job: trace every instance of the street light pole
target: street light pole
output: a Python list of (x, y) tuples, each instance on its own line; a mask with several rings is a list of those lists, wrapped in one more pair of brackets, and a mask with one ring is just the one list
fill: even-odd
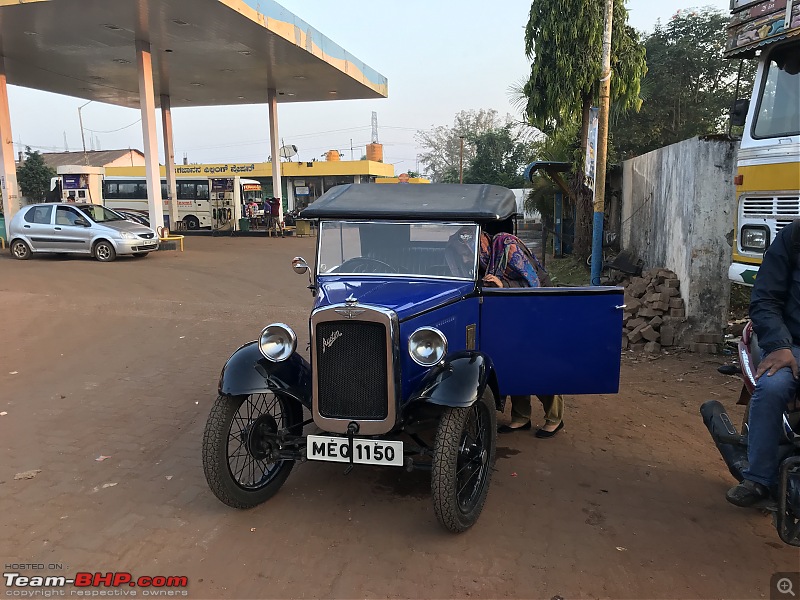
[(459, 183), (463, 185), (463, 164), (464, 142), (464, 135), (460, 136), (460, 155), (459, 178)]
[(78, 108), (79, 121), (81, 132), (82, 143), (84, 159), (84, 163), (88, 166), (88, 157), (86, 153), (86, 148), (84, 130), (82, 121), (82, 117), (81, 110), (93, 101), (89, 101)]

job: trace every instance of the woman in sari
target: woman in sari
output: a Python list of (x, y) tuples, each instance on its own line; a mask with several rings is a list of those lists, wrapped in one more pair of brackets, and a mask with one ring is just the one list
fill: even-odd
[[(551, 283), (547, 272), (526, 246), (516, 236), (506, 233), (500, 233), (492, 237), (482, 231), (480, 242), (479, 273), (485, 286), (504, 288), (539, 287), (550, 287)], [(536, 395), (543, 407), (545, 424), (535, 432), (537, 438), (547, 439), (552, 437), (563, 428), (563, 413), (564, 401), (562, 395)], [(498, 433), (509, 433), (514, 431), (531, 429), (531, 396), (517, 396), (511, 395), (511, 423), (498, 428)]]

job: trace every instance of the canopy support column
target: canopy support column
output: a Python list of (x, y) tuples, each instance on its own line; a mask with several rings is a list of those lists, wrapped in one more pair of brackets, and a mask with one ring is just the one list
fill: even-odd
[(176, 176), (175, 171), (174, 148), (173, 131), (171, 113), (171, 101), (169, 95), (161, 94), (161, 106), (164, 146), (165, 156), (166, 176), (169, 204), (170, 225), (171, 229), (176, 230), (177, 228), (176, 224), (179, 219), (178, 210)]
[(275, 88), (269, 88), (268, 93), (270, 142), (272, 170), (273, 192), (273, 196), (279, 200), (281, 200), (279, 214), (279, 222), (283, 228), (283, 220), (282, 186), (281, 179), (281, 163), (279, 153), (279, 141), (277, 107), (277, 94)]
[[(18, 186), (10, 117), (4, 56), (0, 55), (0, 152), (2, 156), (2, 187), (3, 209), (7, 229), (13, 216), (20, 209), (20, 194)], [(5, 231), (0, 230), (0, 236), (7, 240)]]
[(149, 219), (152, 228), (157, 231), (164, 226), (157, 141), (152, 60), (149, 43), (141, 40), (136, 40), (136, 47), (139, 84), (140, 106), (142, 121), (147, 187), (149, 210)]

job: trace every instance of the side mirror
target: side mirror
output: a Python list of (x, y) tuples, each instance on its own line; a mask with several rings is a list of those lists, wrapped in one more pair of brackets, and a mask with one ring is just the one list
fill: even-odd
[(749, 110), (750, 101), (747, 99), (736, 99), (730, 113), (730, 121), (732, 126), (743, 126), (746, 121), (746, 117)]
[(74, 223), (78, 226), (89, 227), (92, 225), (86, 220), (81, 218), (77, 218)]
[(303, 274), (309, 271), (309, 267), (306, 261), (301, 257), (296, 257), (291, 260), (292, 267), (295, 272), (299, 274)]

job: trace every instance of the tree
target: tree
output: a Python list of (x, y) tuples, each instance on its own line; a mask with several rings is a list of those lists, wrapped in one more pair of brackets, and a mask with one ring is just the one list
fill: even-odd
[[(647, 53), (648, 72), (642, 83), (643, 104), (640, 112), (615, 115), (611, 128), (616, 150), (625, 157), (635, 156), (697, 135), (723, 133), (727, 130), (727, 115), (734, 99), (739, 63), (722, 57), (726, 42), (727, 13), (711, 8), (677, 11), (666, 25), (657, 24), (653, 33), (646, 37), (644, 43)], [(755, 73), (755, 61), (746, 61), (742, 66), (741, 90), (750, 90)]]
[[(576, 173), (571, 182), (577, 207), (578, 222), (576, 226), (575, 253), (588, 256), (591, 244), (591, 210), (590, 195), (583, 184), (582, 159), (588, 127), (589, 110), (597, 99), (602, 68), (601, 57), (604, 22), (604, 0), (533, 0), (525, 33), (526, 54), (532, 61), (530, 76), (523, 89), (527, 101), (525, 111), (528, 121), (549, 135), (559, 128), (579, 123), (581, 153), (576, 155)], [(627, 24), (627, 13), (623, 0), (614, 0), (614, 21), (611, 63), (612, 67), (611, 100), (624, 109), (637, 109), (641, 106), (640, 79), (646, 73), (645, 52), (637, 32)]]
[(461, 138), (464, 137), (463, 162), (465, 168), (474, 157), (476, 148), (469, 140), (473, 137), (500, 126), (497, 110), (461, 111), (455, 116), (453, 127), (439, 126), (426, 131), (418, 131), (415, 138), (423, 149), (419, 156), (420, 161), (426, 173), (434, 183), (458, 183), (461, 154)]
[(482, 133), (472, 135), (468, 138), (470, 143), (475, 149), (475, 155), (464, 169), (464, 183), (482, 183), (498, 185), (510, 188), (522, 188), (525, 183), (523, 172), (532, 154), (529, 144), (525, 143), (524, 137), (512, 123), (507, 123), (501, 127), (491, 129)]
[(27, 147), (25, 161), (17, 170), (17, 177), (22, 195), (35, 202), (40, 202), (45, 200), (47, 194), (50, 190), (51, 180), (57, 174), (55, 170), (45, 164), (43, 157), (38, 151), (31, 151), (31, 147)]

